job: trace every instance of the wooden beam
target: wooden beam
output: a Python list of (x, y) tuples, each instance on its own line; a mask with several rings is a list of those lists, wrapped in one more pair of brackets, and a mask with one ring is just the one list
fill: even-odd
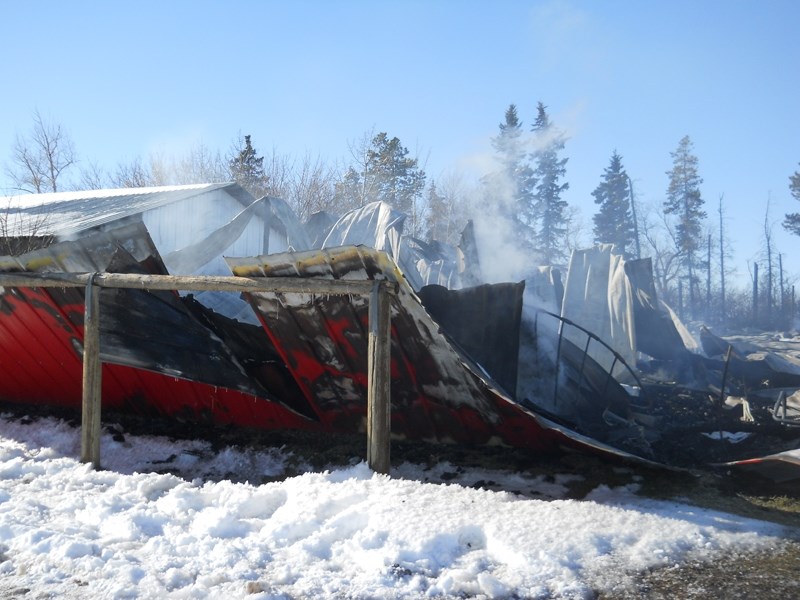
[(91, 276), (86, 286), (85, 302), (83, 357), (82, 408), (81, 451), (81, 461), (85, 463), (91, 462), (95, 470), (100, 468), (101, 406), (101, 397), (102, 367), (100, 357), (100, 331), (99, 327), (100, 313), (100, 288), (95, 285)]
[(369, 304), (368, 373), (367, 424), (368, 446), (367, 460), (370, 468), (379, 473), (388, 474), (390, 469), (391, 402), (390, 325), (390, 298), (384, 282), (374, 282)]
[[(102, 288), (120, 288), (158, 290), (255, 292), (276, 292), (345, 295), (367, 295), (371, 293), (374, 281), (368, 280), (331, 280), (312, 278), (286, 277), (189, 276), (115, 273), (100, 273), (93, 276), (94, 284)], [(85, 287), (92, 274), (85, 273), (0, 273), (0, 286), (7, 287)]]

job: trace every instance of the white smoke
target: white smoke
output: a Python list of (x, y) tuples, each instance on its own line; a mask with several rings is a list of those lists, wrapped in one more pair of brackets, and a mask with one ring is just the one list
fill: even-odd
[(502, 170), (501, 166), (493, 156), (486, 155), (482, 157), (472, 157), (471, 164), (481, 167), (481, 176), (468, 203), (474, 231), (482, 277), (486, 283), (496, 283), (522, 280), (532, 271), (538, 267), (539, 258), (525, 249), (525, 240), (521, 240), (515, 225), (514, 217), (517, 210), (514, 199), (516, 190), (516, 183)]

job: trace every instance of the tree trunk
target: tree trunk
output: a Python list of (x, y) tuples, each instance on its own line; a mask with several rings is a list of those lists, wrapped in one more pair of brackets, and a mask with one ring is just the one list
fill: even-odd
[(711, 249), (712, 245), (711, 240), (711, 234), (709, 233), (707, 237), (707, 253), (706, 286), (706, 311), (705, 309), (706, 319), (710, 319), (711, 307)]
[(641, 260), (641, 251), (639, 235), (638, 224), (633, 186), (631, 178), (628, 175), (627, 179), (628, 181), (631, 211), (634, 229), (634, 233), (636, 252), (636, 258)]
[(782, 258), (782, 254), (780, 253), (778, 254), (779, 264), (779, 287), (780, 297), (780, 315), (781, 327), (785, 326), (787, 319), (785, 308), (785, 301), (784, 280)]
[(726, 309), (725, 286), (725, 272), (724, 263), (725, 259), (724, 246), (723, 206), (722, 205), (724, 194), (721, 194), (719, 201), (719, 231), (720, 259), (720, 283), (721, 287), (720, 294), (720, 321), (723, 325), (726, 320)]
[(758, 263), (754, 263), (753, 287), (752, 302), (752, 311), (753, 325), (756, 325), (758, 321)]

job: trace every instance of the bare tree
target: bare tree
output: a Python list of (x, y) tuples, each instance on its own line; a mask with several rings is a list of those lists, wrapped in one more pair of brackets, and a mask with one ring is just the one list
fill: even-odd
[(89, 161), (81, 167), (79, 179), (73, 187), (74, 190), (92, 190), (103, 189), (111, 186), (111, 182), (110, 177), (106, 170), (94, 161)]
[(436, 182), (436, 190), (443, 200), (444, 213), (442, 222), (437, 224), (437, 228), (430, 226), (431, 230), (437, 229), (437, 239), (452, 245), (458, 245), (461, 235), (472, 213), (479, 211), (482, 207), (474, 210), (475, 199), (482, 190), (477, 182), (470, 183), (463, 171), (447, 170)]
[(151, 182), (150, 186), (160, 186), (169, 185), (175, 183), (176, 170), (174, 167), (176, 161), (159, 153), (151, 153), (149, 157), (149, 169)]
[(772, 325), (772, 315), (774, 300), (774, 279), (773, 262), (774, 248), (773, 235), (774, 223), (771, 219), (770, 214), (770, 209), (771, 197), (768, 195), (765, 211), (763, 230), (763, 256), (765, 257), (767, 269), (766, 276), (766, 284), (764, 292), (766, 314), (766, 318), (768, 326)]
[(114, 187), (123, 188), (149, 187), (155, 185), (155, 180), (149, 165), (145, 165), (140, 157), (136, 157), (131, 163), (119, 163), (114, 174), (111, 175), (111, 182)]
[[(681, 266), (680, 255), (676, 250), (676, 235), (673, 227), (662, 211), (652, 206), (647, 206), (641, 217), (640, 233), (649, 249), (653, 265), (654, 277), (658, 293), (665, 302), (672, 303), (676, 300), (674, 286), (679, 276)], [(642, 252), (646, 255), (647, 251)]]
[(63, 187), (61, 179), (65, 171), (77, 162), (77, 157), (72, 140), (61, 125), (44, 119), (37, 109), (34, 113), (33, 128), (27, 137), (17, 134), (12, 150), (12, 162), (5, 170), (16, 190), (31, 193), (57, 192)]
[(374, 161), (371, 155), (372, 140), (376, 137), (374, 127), (358, 138), (348, 142), (348, 147), (352, 160), (351, 164), (343, 174), (337, 185), (336, 203), (339, 210), (343, 212), (362, 205), (374, 200), (378, 185), (378, 181), (373, 166)]
[(229, 181), (230, 177), (227, 164), (219, 152), (212, 152), (204, 143), (200, 142), (181, 158), (173, 162), (172, 166), (174, 183), (179, 184), (214, 183)]
[(226, 161), (219, 152), (213, 152), (201, 142), (182, 155), (176, 158), (159, 154), (150, 154), (146, 162), (139, 157), (128, 163), (119, 163), (111, 181), (117, 187), (141, 187), (225, 182), (231, 180), (230, 172)]
[(12, 208), (12, 200), (9, 196), (5, 198), (0, 205), (0, 254), (19, 255), (48, 245), (53, 242), (53, 237), (50, 233), (46, 233), (46, 228), (49, 217), (46, 211), (35, 211), (24, 216)]
[(280, 154), (274, 145), (271, 152), (264, 157), (264, 171), (267, 177), (266, 195), (277, 197), (288, 200), (291, 195), (292, 182), (295, 165), (294, 160), (288, 155)]
[(564, 225), (565, 229), (564, 242), (564, 248), (569, 258), (574, 250), (581, 248), (585, 248), (589, 242), (587, 242), (587, 235), (590, 231), (587, 226), (578, 207), (567, 205), (564, 211)]
[(286, 200), (291, 204), (299, 218), (305, 222), (313, 213), (325, 210), (334, 213), (338, 212), (335, 203), (335, 185), (339, 177), (338, 169), (325, 162), (320, 156), (313, 157), (307, 153), (293, 170), (291, 179), (290, 192)]

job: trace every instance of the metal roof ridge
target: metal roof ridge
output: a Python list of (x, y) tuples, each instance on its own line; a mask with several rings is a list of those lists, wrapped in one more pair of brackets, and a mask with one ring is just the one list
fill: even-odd
[(29, 194), (24, 194), (0, 197), (0, 199), (6, 203), (9, 208), (21, 208), (58, 202), (88, 200), (93, 199), (147, 195), (182, 191), (201, 190), (208, 191), (237, 185), (233, 182), (218, 182), (216, 183), (186, 184), (181, 185), (117, 188), (110, 188)]

